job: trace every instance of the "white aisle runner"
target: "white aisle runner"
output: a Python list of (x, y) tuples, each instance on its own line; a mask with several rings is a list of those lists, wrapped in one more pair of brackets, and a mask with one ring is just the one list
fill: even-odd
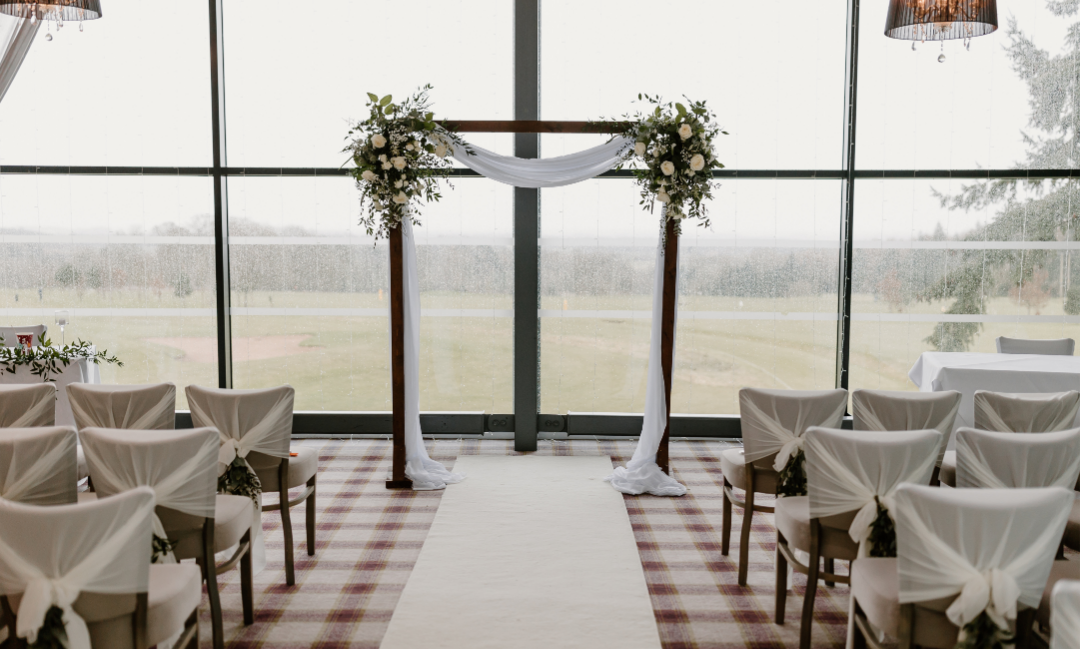
[(636, 543), (622, 496), (602, 481), (613, 468), (609, 457), (460, 456), (452, 469), (469, 477), (446, 490), (417, 562), (395, 610), (381, 649), (550, 649), (614, 647), (621, 649), (658, 649), (660, 641)]

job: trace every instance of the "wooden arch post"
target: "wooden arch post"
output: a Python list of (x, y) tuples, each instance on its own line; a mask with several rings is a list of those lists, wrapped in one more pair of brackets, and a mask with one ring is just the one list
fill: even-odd
[[(390, 311), (392, 382), (392, 425), (393, 437), (392, 474), (385, 484), (388, 489), (411, 489), (412, 483), (405, 475), (406, 458), (405, 445), (405, 400), (403, 240), (400, 226), (390, 230), (388, 239), (390, 262)], [(666, 421), (663, 436), (657, 454), (657, 463), (664, 472), (670, 474), (669, 459), (669, 439), (674, 341), (677, 269), (678, 265), (678, 240), (673, 219), (666, 222), (661, 339), (661, 363), (665, 385)], [(464, 121), (448, 120), (441, 123), (444, 128), (457, 132), (520, 133), (581, 133), (586, 134), (622, 132), (629, 125), (624, 122), (549, 121), (533, 120), (499, 121)]]

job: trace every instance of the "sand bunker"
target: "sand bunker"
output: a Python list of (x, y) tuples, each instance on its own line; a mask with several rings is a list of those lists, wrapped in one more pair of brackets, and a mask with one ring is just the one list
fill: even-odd
[[(309, 334), (254, 337), (233, 337), (232, 342), (232, 354), (235, 362), (255, 361), (303, 354), (317, 351), (318, 347), (302, 347), (302, 343), (313, 337)], [(178, 355), (182, 360), (199, 363), (217, 363), (217, 339), (210, 337), (176, 337), (174, 338), (145, 338), (148, 342), (168, 347), (180, 351)]]

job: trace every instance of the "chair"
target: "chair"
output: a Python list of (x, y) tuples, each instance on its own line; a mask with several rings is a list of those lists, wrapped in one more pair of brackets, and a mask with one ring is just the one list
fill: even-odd
[[(154, 563), (169, 563), (193, 557), (199, 563), (210, 601), (214, 646), (220, 649), (224, 644), (223, 628), (217, 574), (240, 563), (241, 585), (245, 624), (253, 624), (252, 593), (252, 568), (250, 546), (253, 505), (248, 497), (217, 494), (217, 462), (219, 443), (217, 431), (209, 428), (175, 431), (155, 431), (88, 428), (81, 431), (90, 471), (99, 497), (105, 498), (141, 487), (150, 487), (154, 490), (156, 507), (152, 519), (155, 541)], [(237, 544), (239, 549), (225, 564), (217, 566), (214, 553), (224, 551)], [(173, 547), (164, 549), (157, 547), (158, 539), (167, 540)]]
[[(313, 556), (315, 549), (315, 506), (318, 451), (309, 447), (296, 447), (296, 457), (290, 457), (294, 394), (292, 386), (253, 390), (234, 390), (187, 386), (186, 392), (194, 425), (216, 427), (221, 437), (223, 457), (229, 458), (227, 463), (219, 463), (219, 475), (223, 473), (234, 456), (241, 458), (258, 477), (264, 492), (278, 491), (279, 502), (262, 506), (263, 511), (280, 510), (284, 535), (286, 584), (295, 585), (294, 548), (290, 508), (306, 500), (307, 555)], [(298, 496), (290, 500), (288, 489), (302, 487)], [(258, 530), (255, 544), (261, 543), (262, 535)]]
[[(799, 457), (803, 434), (809, 427), (818, 426), (839, 429), (847, 402), (847, 391), (841, 390), (805, 391), (744, 388), (739, 392), (743, 448), (726, 450), (720, 457), (723, 483), (722, 555), (727, 556), (729, 552), (733, 503), (744, 510), (741, 530), (738, 581), (740, 586), (746, 586), (749, 563), (749, 543), (753, 512), (773, 513), (773, 507), (755, 504), (755, 493), (777, 494), (781, 472), (791, 457)], [(744, 489), (745, 499), (740, 501), (735, 497), (733, 488)]]
[[(1059, 431), (1071, 428), (1080, 407), (1080, 392), (1072, 391), (1057, 393), (1022, 393), (1018, 394), (1000, 393), (979, 390), (974, 393), (974, 427), (978, 429), (999, 432), (1036, 433)], [(941, 482), (956, 487), (956, 451), (949, 451), (944, 456), (941, 468)]]
[(176, 387), (171, 383), (140, 385), (111, 385), (80, 383), (72, 383), (66, 388), (76, 426), (80, 430), (91, 427), (117, 429), (162, 430), (175, 428)]
[[(876, 540), (891, 546), (896, 541), (887, 534), (879, 538), (873, 531), (873, 523), (883, 514), (889, 517), (894, 492), (903, 483), (929, 484), (943, 436), (936, 430), (881, 432), (867, 433), (813, 427), (806, 432), (804, 450), (806, 457), (808, 496), (779, 498), (776, 503), (777, 551), (776, 586), (776, 624), (783, 624), (787, 595), (788, 565), (808, 577), (801, 622), (800, 649), (810, 649), (814, 603), (818, 581), (849, 583), (849, 577), (835, 574), (831, 567), (836, 559), (852, 561), (872, 553), (870, 547)], [(796, 557), (795, 549), (809, 554), (805, 564)], [(825, 573), (819, 571), (822, 558), (827, 563)], [(884, 556), (894, 556), (893, 552), (887, 551)]]
[(1072, 338), (1056, 339), (1030, 339), (1010, 338), (1002, 336), (996, 339), (997, 353), (1010, 354), (1074, 355), (1075, 342)]
[(960, 488), (990, 488), (994, 489), (1047, 487), (1058, 486), (1073, 489), (1080, 477), (1080, 428), (1064, 431), (1038, 434), (990, 432), (961, 427), (956, 433), (956, 486)]
[(16, 646), (25, 646), (24, 639), (36, 640), (45, 613), (53, 606), (62, 610), (71, 646), (89, 646), (99, 649), (144, 649), (180, 635), (176, 647), (198, 647), (197, 612), (201, 597), (199, 568), (193, 565), (150, 566), (154, 497), (152, 489), (142, 487), (114, 497), (84, 504), (38, 507), (0, 500), (0, 605), (11, 628), (16, 629)]
[(931, 484), (938, 484), (941, 464), (952, 433), (952, 429), (961, 403), (962, 395), (959, 391), (925, 392), (863, 390), (855, 390), (852, 394), (853, 429), (858, 430), (891, 431), (934, 429), (942, 433), (944, 440), (940, 448)]
[(43, 339), (47, 331), (47, 326), (43, 324), (38, 325), (20, 326), (0, 326), (0, 346), (9, 347), (14, 347), (19, 346), (18, 334), (33, 334), (33, 344), (36, 345)]
[(55, 425), (55, 407), (57, 392), (54, 383), (40, 383), (38, 384), (0, 384), (0, 428), (21, 428), (51, 426)]
[(1059, 487), (1035, 489), (946, 489), (906, 484), (896, 490), (893, 512), (897, 534), (897, 559), (866, 557), (853, 562), (851, 576), (853, 643), (855, 648), (884, 646), (877, 633), (896, 640), (899, 648), (953, 649), (960, 629), (985, 613), (995, 622), (1015, 629), (1018, 649), (1029, 646), (1034, 617), (1049, 576), (1074, 493)]
[(70, 427), (41, 427), (37, 428), (16, 428), (0, 429), (0, 498), (34, 505), (52, 505), (71, 504), (77, 501), (76, 491), (77, 457), (76, 451), (77, 441), (75, 430)]

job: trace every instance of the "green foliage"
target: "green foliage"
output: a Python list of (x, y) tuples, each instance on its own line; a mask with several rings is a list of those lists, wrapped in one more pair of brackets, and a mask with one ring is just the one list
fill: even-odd
[(69, 643), (63, 620), (63, 612), (59, 607), (53, 606), (47, 612), (42, 626), (38, 631), (36, 641), (28, 645), (29, 649), (69, 649)]
[(789, 458), (786, 464), (779, 474), (777, 496), (807, 496), (807, 478), (805, 470), (805, 455), (801, 449), (796, 449)]
[(982, 612), (974, 619), (963, 627), (958, 637), (958, 641), (954, 649), (1002, 649), (1015, 646), (1015, 638), (1011, 632), (997, 626), (986, 612)]
[(896, 557), (897, 546), (895, 525), (887, 510), (875, 497), (878, 513), (870, 528), (870, 533), (866, 543), (870, 544), (868, 555), (872, 557)]
[(81, 272), (71, 264), (69, 263), (61, 266), (57, 269), (54, 275), (57, 284), (63, 287), (71, 287), (81, 281)]
[(44, 381), (55, 381), (51, 376), (62, 371), (61, 365), (65, 368), (73, 362), (85, 357), (89, 362), (96, 364), (103, 362), (123, 367), (124, 363), (114, 356), (108, 356), (108, 351), (93, 352), (91, 343), (80, 340), (60, 347), (55, 347), (50, 339), (39, 338), (39, 346), (28, 349), (22, 346), (8, 347), (0, 347), (0, 368), (9, 373), (14, 374), (18, 366), (30, 366), (32, 375), (38, 376)]
[(190, 279), (186, 273), (180, 272), (174, 285), (174, 295), (177, 297), (183, 298), (192, 294), (194, 290)]
[(155, 534), (152, 537), (152, 556), (151, 563), (159, 563), (166, 555), (172, 551), (176, 544), (172, 542), (167, 538), (160, 537)]
[(246, 496), (250, 498), (259, 506), (262, 489), (260, 480), (243, 458), (236, 456), (223, 475), (218, 477), (218, 493)]
[(350, 127), (344, 151), (350, 154), (354, 166), (350, 171), (361, 193), (361, 223), (369, 234), (378, 238), (387, 235), (408, 214), (414, 224), (418, 224), (419, 207), (422, 203), (440, 201), (439, 181), (448, 177), (453, 164), (447, 157), (458, 146), (471, 153), (465, 142), (435, 121), (428, 94), (432, 87), (427, 84), (402, 102), (395, 104), (391, 95), (380, 97), (368, 92), (369, 118)]

